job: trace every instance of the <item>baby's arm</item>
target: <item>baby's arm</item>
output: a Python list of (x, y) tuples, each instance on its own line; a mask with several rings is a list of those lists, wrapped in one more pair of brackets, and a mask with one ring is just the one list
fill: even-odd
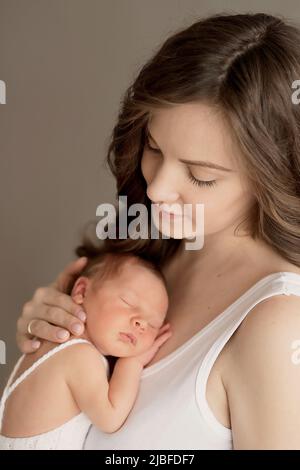
[(74, 347), (69, 348), (65, 363), (66, 365), (67, 383), (76, 402), (79, 408), (86, 414), (93, 424), (105, 432), (110, 433), (114, 432), (119, 429), (127, 417), (134, 403), (139, 387), (140, 376), (143, 369), (143, 365), (139, 360), (134, 357), (124, 358), (119, 358), (115, 365), (113, 373), (109, 383), (108, 381), (104, 364), (97, 350), (94, 346), (87, 344), (79, 344)]
[(110, 433), (117, 431), (125, 421), (133, 406), (138, 392), (141, 373), (145, 365), (149, 363), (163, 343), (167, 341), (171, 335), (170, 324), (168, 323), (161, 327), (151, 347), (145, 352), (133, 357), (123, 358), (119, 358), (115, 365), (114, 370), (109, 383), (107, 379), (105, 367), (97, 349), (91, 344), (78, 344), (74, 347), (67, 348), (64, 352), (66, 356), (64, 361), (67, 381), (67, 383), (79, 408), (87, 415), (94, 425), (98, 427), (105, 432)]
[(163, 343), (168, 340), (172, 333), (170, 329), (170, 324), (168, 323), (161, 327), (151, 347), (144, 352), (134, 357), (120, 358), (116, 362), (112, 376), (108, 383), (105, 367), (97, 349), (91, 344), (78, 344), (69, 348), (64, 351), (65, 355), (64, 363), (67, 383), (79, 408), (86, 414), (95, 426), (108, 433), (114, 432), (120, 428), (126, 419), (134, 404), (138, 392), (141, 373), (145, 365), (149, 363)]

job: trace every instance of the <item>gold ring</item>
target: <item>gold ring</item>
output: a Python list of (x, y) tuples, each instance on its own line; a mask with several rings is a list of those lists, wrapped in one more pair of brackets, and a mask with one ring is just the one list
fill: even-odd
[(27, 330), (30, 335), (33, 335), (32, 330), (31, 332), (31, 328), (32, 322), (35, 320), (32, 320), (28, 323)]

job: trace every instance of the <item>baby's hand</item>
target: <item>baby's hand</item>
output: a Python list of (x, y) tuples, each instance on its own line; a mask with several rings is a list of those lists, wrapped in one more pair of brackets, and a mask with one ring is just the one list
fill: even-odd
[(162, 345), (162, 344), (166, 342), (172, 334), (172, 332), (170, 329), (170, 323), (167, 323), (161, 327), (153, 344), (147, 351), (135, 357), (142, 365), (143, 367), (147, 365), (152, 359), (158, 350)]

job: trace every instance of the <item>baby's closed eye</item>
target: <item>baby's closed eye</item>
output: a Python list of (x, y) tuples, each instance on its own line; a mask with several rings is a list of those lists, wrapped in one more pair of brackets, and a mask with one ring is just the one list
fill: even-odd
[[(129, 307), (135, 309), (139, 308), (125, 298), (121, 296), (120, 296), (120, 298), (123, 302), (124, 303)], [(148, 324), (152, 329), (159, 330), (160, 326), (156, 326), (156, 325), (148, 321), (147, 324), (148, 322)]]

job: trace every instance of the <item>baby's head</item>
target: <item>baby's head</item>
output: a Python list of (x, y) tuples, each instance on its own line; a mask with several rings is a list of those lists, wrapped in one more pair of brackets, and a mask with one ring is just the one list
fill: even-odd
[[(164, 322), (168, 307), (168, 296), (164, 279), (160, 272), (152, 263), (132, 254), (106, 253), (90, 262), (75, 282), (71, 294), (74, 301), (82, 306), (87, 315), (85, 335), (103, 354), (119, 357), (137, 356), (150, 348)], [(131, 340), (125, 335), (133, 335)]]

